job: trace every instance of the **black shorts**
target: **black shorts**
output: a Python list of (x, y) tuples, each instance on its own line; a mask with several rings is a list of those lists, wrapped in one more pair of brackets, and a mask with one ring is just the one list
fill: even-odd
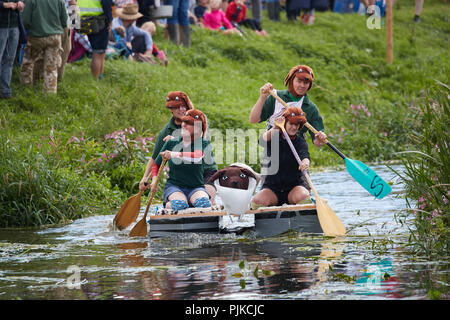
[(277, 206), (281, 206), (284, 204), (289, 204), (288, 197), (288, 195), (293, 188), (297, 186), (301, 186), (305, 188), (309, 191), (312, 190), (303, 175), (301, 181), (296, 184), (291, 184), (287, 185), (279, 186), (272, 185), (268, 183), (264, 183), (261, 188), (261, 190), (265, 188), (270, 189), (276, 196), (278, 200), (278, 202)]
[(204, 176), (203, 174), (204, 179), (204, 183), (205, 185), (208, 184), (212, 186), (216, 189), (213, 181), (210, 181), (210, 178), (218, 171), (216, 170), (211, 170), (209, 171), (204, 171)]

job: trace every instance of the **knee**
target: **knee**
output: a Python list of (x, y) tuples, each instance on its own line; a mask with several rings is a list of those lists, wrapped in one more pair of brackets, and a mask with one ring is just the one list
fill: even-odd
[(199, 198), (198, 198), (193, 202), (193, 206), (197, 208), (204, 208), (211, 207), (211, 203), (209, 199), (206, 197), (201, 197)]
[(188, 203), (184, 200), (171, 200), (170, 205), (172, 210), (177, 211), (187, 209), (189, 207)]

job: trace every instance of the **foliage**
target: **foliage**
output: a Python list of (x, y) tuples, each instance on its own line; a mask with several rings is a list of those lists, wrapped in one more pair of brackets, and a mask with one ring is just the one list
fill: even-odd
[(415, 146), (415, 150), (401, 153), (402, 161), (405, 168), (404, 172), (396, 172), (405, 184), (408, 204), (411, 209), (407, 211), (406, 216), (412, 217), (413, 227), (411, 231), (410, 244), (413, 250), (430, 256), (439, 255), (448, 255), (448, 241), (450, 234), (449, 222), (450, 218), (449, 202), (450, 196), (450, 149), (448, 145), (450, 122), (449, 94), (450, 90), (447, 85), (439, 83), (427, 91), (425, 99), (420, 102), (418, 106), (412, 105), (414, 111), (413, 116), (410, 120), (413, 129), (410, 135), (410, 140)]
[(111, 208), (119, 205), (122, 194), (117, 188), (112, 188), (108, 179), (98, 176), (93, 172), (80, 176), (77, 171), (59, 165), (59, 159), (55, 158), (50, 155), (41, 153), (31, 146), (26, 150), (21, 150), (11, 137), (1, 130), (0, 135), (1, 140), (0, 151), (0, 227), (10, 227), (39, 226), (49, 224), (66, 223), (87, 215), (111, 213)]

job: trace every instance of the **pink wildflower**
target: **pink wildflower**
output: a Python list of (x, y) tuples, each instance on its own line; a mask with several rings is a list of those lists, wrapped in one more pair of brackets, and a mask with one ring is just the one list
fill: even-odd
[(344, 132), (345, 130), (345, 128), (343, 126), (341, 129), (341, 132)]
[(337, 141), (339, 143), (343, 142), (342, 141), (342, 137), (339, 137)]
[(447, 205), (449, 201), (445, 196), (442, 196), (443, 201), (445, 205)]
[(422, 210), (425, 208), (425, 203), (423, 203), (418, 207)]

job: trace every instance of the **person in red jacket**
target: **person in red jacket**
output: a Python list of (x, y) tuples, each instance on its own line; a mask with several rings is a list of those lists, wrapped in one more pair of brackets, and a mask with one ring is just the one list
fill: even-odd
[(236, 24), (239, 26), (244, 26), (254, 30), (255, 33), (260, 35), (267, 36), (267, 32), (263, 29), (260, 22), (255, 19), (246, 18), (246, 12), (247, 8), (243, 0), (236, 0), (229, 3), (226, 12), (226, 16), (229, 21), (236, 27), (234, 24)]

